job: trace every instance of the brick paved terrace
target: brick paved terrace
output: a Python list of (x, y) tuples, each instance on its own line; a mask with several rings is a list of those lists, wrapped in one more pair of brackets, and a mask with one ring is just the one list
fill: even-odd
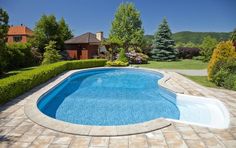
[(230, 128), (222, 130), (202, 127), (172, 122), (170, 126), (154, 131), (146, 133), (135, 135), (111, 137), (99, 137), (83, 136), (68, 134), (57, 132), (41, 126), (28, 119), (24, 112), (24, 105), (34, 91), (38, 90), (42, 85), (36, 88), (0, 107), (0, 148), (11, 147), (50, 147), (50, 148), (54, 147), (58, 148), (63, 147), (82, 147), (86, 148), (89, 147), (105, 148), (109, 147), (126, 148), (162, 147), (179, 148), (185, 147), (198, 148), (204, 147), (215, 148), (227, 147), (232, 148), (236, 147), (236, 92), (227, 90), (206, 88), (197, 84), (190, 80), (189, 80), (182, 76), (173, 72), (169, 72), (171, 79), (167, 81), (167, 85), (169, 85), (171, 89), (181, 89), (186, 94), (201, 96), (213, 97), (222, 101), (228, 109), (230, 113)]

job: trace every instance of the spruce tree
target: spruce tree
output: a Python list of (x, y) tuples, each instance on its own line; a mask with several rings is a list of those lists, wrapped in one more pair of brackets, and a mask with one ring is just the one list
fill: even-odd
[(153, 44), (153, 48), (151, 52), (151, 56), (153, 60), (160, 61), (173, 61), (177, 59), (177, 52), (174, 48), (175, 44), (174, 40), (172, 38), (172, 34), (170, 28), (169, 28), (167, 20), (164, 18), (162, 23), (160, 25), (157, 32), (154, 35)]

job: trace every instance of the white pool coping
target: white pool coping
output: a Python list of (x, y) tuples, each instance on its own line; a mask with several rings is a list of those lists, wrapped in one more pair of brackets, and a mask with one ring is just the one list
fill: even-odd
[[(227, 128), (229, 124), (229, 115), (228, 111), (222, 102), (216, 99), (186, 95), (180, 90), (173, 89), (166, 85), (166, 82), (171, 78), (168, 73), (159, 70), (147, 68), (132, 68), (135, 69), (139, 69), (148, 71), (152, 71), (160, 73), (163, 77), (158, 81), (158, 85), (162, 87), (167, 90), (176, 94), (177, 105), (184, 101), (193, 102), (206, 103), (210, 103), (215, 105), (219, 107), (222, 112), (225, 121), (221, 124), (217, 125), (211, 124), (209, 125), (192, 122), (187, 121), (184, 117), (177, 120), (160, 118), (145, 122), (136, 124), (125, 125), (119, 126), (95, 126), (75, 124), (55, 119), (48, 116), (44, 114), (38, 109), (37, 104), (40, 97), (52, 89), (60, 83), (65, 79), (71, 75), (77, 72), (95, 69), (106, 69), (106, 68), (110, 69), (112, 67), (100, 67), (98, 68), (92, 68), (76, 70), (72, 70), (65, 73), (59, 76), (52, 82), (35, 92), (31, 95), (29, 100), (25, 105), (24, 110), (27, 117), (36, 123), (42, 126), (58, 131), (73, 134), (83, 135), (90, 136), (119, 136), (137, 134), (153, 131), (159, 129), (166, 127), (170, 125), (172, 121), (190, 124), (209, 127), (216, 128)], [(210, 123), (218, 122), (217, 117), (214, 116), (214, 120)], [(211, 115), (214, 115), (214, 112), (210, 112)], [(181, 118), (181, 109), (180, 111), (180, 116)], [(129, 67), (122, 67), (125, 68), (131, 68)]]

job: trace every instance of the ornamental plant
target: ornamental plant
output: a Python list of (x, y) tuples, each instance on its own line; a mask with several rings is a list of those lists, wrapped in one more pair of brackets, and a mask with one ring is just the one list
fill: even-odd
[(125, 49), (124, 48), (120, 48), (120, 52), (117, 59), (119, 61), (121, 61), (125, 63), (129, 61), (128, 60), (125, 53)]
[(235, 59), (236, 57), (236, 51), (232, 41), (221, 41), (214, 50), (213, 54), (208, 65), (208, 79), (211, 80), (212, 80), (214, 76), (220, 69), (222, 65), (223, 64), (227, 62), (227, 60), (232, 58)]
[(146, 64), (148, 61), (148, 56), (142, 53), (138, 53), (134, 50), (132, 51), (131, 51), (127, 53), (126, 54), (129, 60), (129, 63), (132, 64)]
[(56, 48), (56, 42), (54, 41), (50, 41), (49, 44), (46, 45), (44, 54), (43, 55), (43, 60), (42, 64), (44, 64), (42, 65), (54, 63), (60, 61), (60, 60), (62, 57), (59, 53), (55, 48)]

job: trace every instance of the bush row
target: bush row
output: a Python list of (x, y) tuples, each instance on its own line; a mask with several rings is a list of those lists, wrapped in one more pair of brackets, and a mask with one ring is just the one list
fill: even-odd
[(191, 59), (196, 56), (199, 56), (200, 52), (200, 49), (198, 48), (191, 47), (193, 48), (185, 47), (179, 47), (178, 49), (177, 47), (178, 53), (178, 57), (181, 59)]
[(16, 97), (21, 94), (31, 89), (36, 86), (45, 82), (50, 79), (67, 70), (77, 69), (95, 67), (105, 66), (106, 62), (106, 60), (97, 59), (93, 59), (91, 60), (86, 60), (66, 61), (60, 62), (48, 65), (44, 65), (39, 67), (35, 69), (22, 72), (19, 74), (5, 78), (0, 80), (0, 95), (1, 93), (0, 100), (0, 104), (4, 103), (11, 99)]

